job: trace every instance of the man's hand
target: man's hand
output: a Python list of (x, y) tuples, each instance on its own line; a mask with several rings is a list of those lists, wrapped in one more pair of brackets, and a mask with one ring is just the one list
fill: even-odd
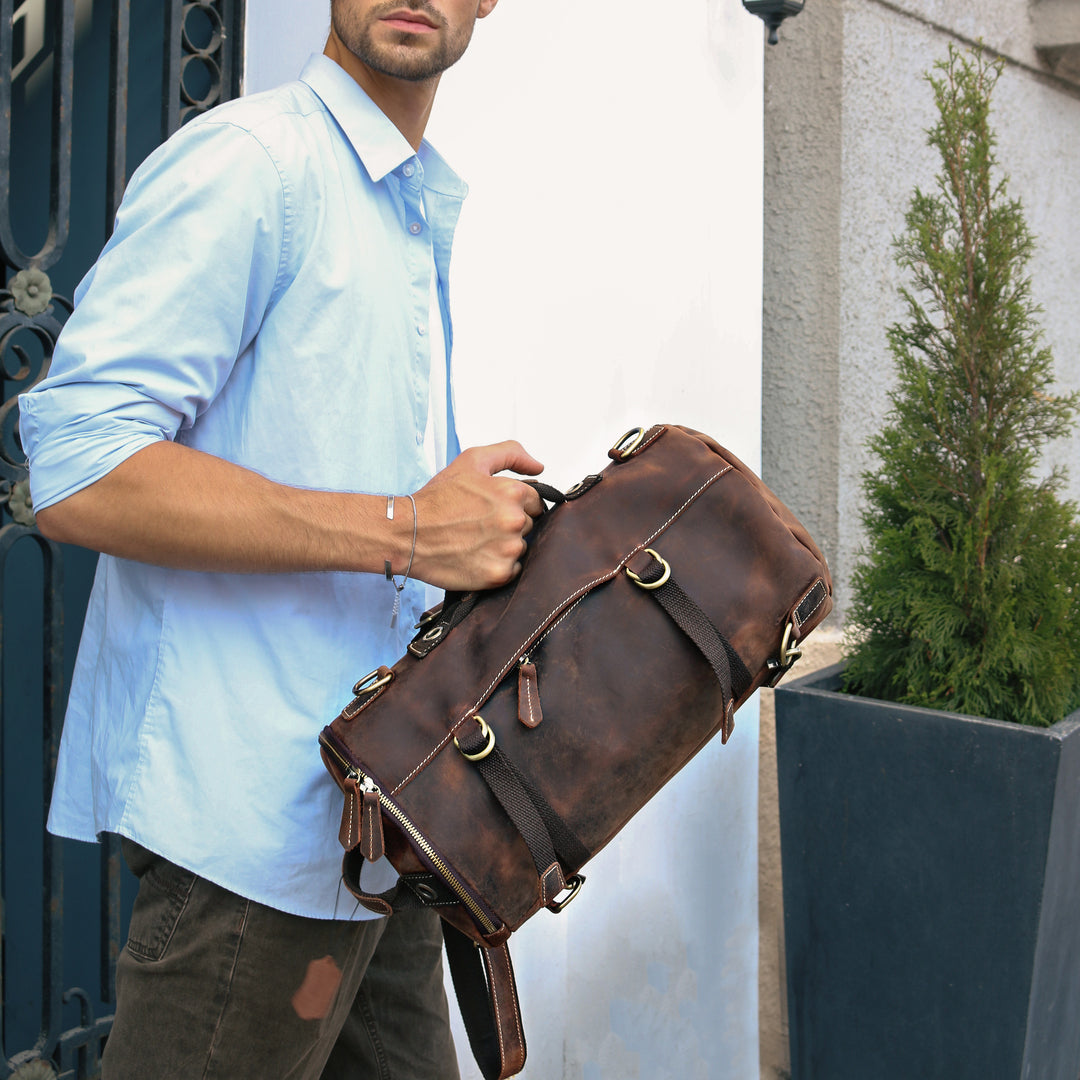
[(509, 582), (520, 573), (528, 533), (543, 510), (543, 502), (533, 488), (515, 479), (494, 475), (508, 469), (532, 477), (543, 471), (543, 465), (527, 453), (519, 443), (511, 441), (467, 450), (416, 493), (417, 539), (412, 575), (445, 589), (462, 590), (492, 588)]

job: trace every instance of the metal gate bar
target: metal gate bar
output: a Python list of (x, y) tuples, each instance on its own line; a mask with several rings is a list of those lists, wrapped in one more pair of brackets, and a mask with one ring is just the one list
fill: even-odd
[[(12, 222), (12, 69), (16, 0), (0, 0), (0, 262), (15, 273), (0, 292), (0, 385), (15, 384), (0, 405), (0, 651), (3, 646), (4, 568), (16, 543), (33, 544), (41, 558), (43, 671), (40, 725), (43, 768), (42, 801), (48, 807), (66, 696), (63, 680), (63, 547), (45, 539), (35, 528), (29, 503), (26, 462), (17, 438), (17, 395), (47, 375), (56, 340), (73, 305), (67, 298), (53, 294), (46, 271), (62, 259), (70, 232), (72, 205), (72, 108), (75, 54), (75, 0), (52, 0), (47, 9), (51, 20), (53, 55), (48, 224), (43, 246), (34, 254), (26, 254), (15, 240)], [(62, 1080), (89, 1080), (100, 1075), (100, 1051), (113, 1017), (95, 1018), (91, 996), (78, 987), (64, 989), (62, 843), (46, 834), (42, 839), (43, 869), (41, 983), (41, 1030), (33, 1046), (10, 1054), (2, 1038), (5, 994), (3, 940), (0, 934), (0, 1080), (49, 1063)], [(165, 0), (161, 132), (164, 139), (191, 117), (239, 93), (244, 0)], [(105, 237), (109, 235), (127, 180), (127, 118), (131, 31), (131, 0), (106, 0), (111, 4), (106, 147)], [(122, 867), (118, 843), (114, 837), (101, 846), (100, 1002), (111, 1003), (123, 921), (120, 900)], [(197, 99), (185, 83), (185, 71), (192, 62), (204, 65), (211, 76), (209, 91)], [(185, 22), (196, 11), (212, 26), (209, 42), (194, 41)], [(64, 1004), (79, 1003), (79, 1025), (62, 1031)], [(22, 335), (30, 335), (41, 354), (40, 365), (35, 363)], [(0, 678), (0, 724), (8, 724), (3, 686)], [(3, 868), (3, 805), (0, 799), (0, 864)], [(18, 360), (13, 372), (1, 362), (7, 356)], [(8, 882), (4, 881), (5, 896), (0, 896), (0, 927)], [(25, 725), (28, 716), (10, 718)]]

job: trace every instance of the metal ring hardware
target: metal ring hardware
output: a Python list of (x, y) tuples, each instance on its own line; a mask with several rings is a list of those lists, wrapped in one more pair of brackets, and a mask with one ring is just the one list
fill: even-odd
[(482, 735), (486, 738), (486, 745), (479, 751), (474, 754), (468, 753), (461, 748), (456, 736), (453, 741), (455, 746), (468, 761), (477, 762), (486, 758), (494, 750), (496, 741), (494, 732), (479, 714), (475, 714), (473, 718), (479, 723)]
[(644, 438), (645, 430), (642, 426), (628, 430), (611, 448), (610, 453), (622, 461), (627, 460), (640, 445)]
[(662, 565), (663, 573), (657, 581), (647, 582), (627, 567), (626, 572), (633, 582), (641, 588), (650, 591), (658, 589), (667, 583), (671, 576), (671, 565), (653, 549), (646, 549), (646, 553)]
[(358, 696), (366, 693), (370, 693), (390, 683), (394, 676), (393, 672), (389, 671), (384, 675), (380, 675), (379, 669), (376, 669), (360, 680), (353, 686), (353, 693)]
[(794, 664), (802, 655), (802, 649), (796, 645), (789, 648), (794, 627), (793, 622), (789, 621), (784, 633), (780, 649), (780, 663), (782, 667), (787, 668)]
[(430, 904), (435, 904), (438, 900), (438, 894), (434, 887), (429, 884), (424, 882), (411, 884), (412, 889), (423, 903)]
[(547, 905), (548, 909), (555, 913), (559, 913), (563, 911), (568, 904), (578, 895), (586, 879), (582, 874), (574, 874), (567, 880), (566, 885), (568, 892), (564, 899), (560, 900), (556, 899)]

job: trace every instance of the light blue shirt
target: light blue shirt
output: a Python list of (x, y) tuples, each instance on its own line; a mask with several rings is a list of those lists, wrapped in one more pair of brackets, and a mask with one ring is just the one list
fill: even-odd
[[(284, 484), (337, 491), (401, 494), (417, 490), (430, 476), (423, 442), (428, 418), (431, 332), (441, 332), (451, 355), (447, 288), (452, 237), (466, 188), (428, 144), (417, 153), (349, 76), (328, 57), (315, 56), (295, 83), (223, 105), (187, 126), (149, 157), (130, 182), (111, 240), (76, 292), (76, 308), (60, 338), (48, 378), (21, 399), (21, 434), (30, 461), (33, 505), (43, 509), (97, 480), (143, 446), (169, 438), (232, 461)], [(427, 597), (418, 582), (405, 588), (397, 630), (390, 629), (394, 589), (381, 575), (330, 573), (239, 575), (177, 571), (101, 556), (72, 684), (49, 820), (50, 831), (89, 841), (105, 830), (120, 833), (235, 892), (285, 911), (316, 917), (366, 917), (339, 885), (341, 797), (319, 758), (317, 735), (348, 701), (356, 679), (402, 654)], [(437, 269), (442, 326), (430, 327), (432, 258)], [(449, 385), (446, 424), (448, 458), (458, 451)]]

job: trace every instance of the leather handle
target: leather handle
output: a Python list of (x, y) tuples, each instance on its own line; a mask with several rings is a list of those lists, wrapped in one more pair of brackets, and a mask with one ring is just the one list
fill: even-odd
[(455, 991), (472, 1051), (485, 1080), (508, 1080), (524, 1068), (527, 1053), (514, 975), (507, 944), (494, 947), (480, 946), (444, 920), (443, 925), (444, 939)]

